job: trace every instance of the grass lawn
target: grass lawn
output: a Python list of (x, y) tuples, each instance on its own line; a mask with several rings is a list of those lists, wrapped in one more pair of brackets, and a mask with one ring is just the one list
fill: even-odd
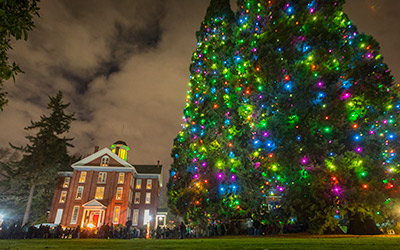
[(196, 249), (256, 249), (260, 250), (285, 249), (343, 249), (347, 250), (354, 249), (376, 249), (385, 250), (400, 249), (400, 237), (393, 236), (349, 237), (295, 237), (251, 237), (239, 236), (237, 237), (229, 237), (177, 240), (173, 239), (159, 240), (152, 239), (148, 240), (142, 239), (123, 240), (85, 239), (50, 239), (46, 240), (42, 239), (20, 240), (0, 240), (0, 250), (7, 249), (7, 250), (40, 249), (95, 249), (97, 250), (104, 249), (187, 249), (191, 250)]

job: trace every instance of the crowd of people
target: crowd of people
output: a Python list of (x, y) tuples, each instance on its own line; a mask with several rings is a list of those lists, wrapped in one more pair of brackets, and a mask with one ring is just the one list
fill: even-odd
[(202, 237), (215, 237), (229, 235), (247, 234), (251, 236), (270, 235), (284, 233), (293, 233), (302, 230), (291, 225), (280, 226), (269, 224), (263, 224), (256, 220), (249, 219), (243, 222), (225, 223), (220, 223), (214, 222), (205, 227), (195, 226), (197, 227), (186, 226), (183, 221), (178, 226), (168, 227), (158, 227), (147, 232), (146, 227), (141, 228), (135, 227), (128, 223), (124, 226), (121, 225), (117, 226), (106, 224), (98, 228), (88, 228), (82, 229), (78, 226), (73, 228), (71, 227), (63, 227), (60, 225), (54, 225), (42, 224), (34, 226), (22, 226), (18, 223), (9, 223), (5, 221), (1, 224), (0, 231), (0, 239), (18, 239), (47, 238), (75, 239), (82, 238), (120, 239), (146, 238), (146, 236), (157, 239), (195, 238)]
[[(91, 238), (112, 239), (123, 239), (146, 238), (147, 233), (146, 228), (140, 228), (129, 225), (123, 226), (117, 226), (106, 224), (98, 228), (89, 228), (81, 229), (79, 226), (75, 227), (62, 227), (60, 224), (55, 226), (46, 224), (42, 224), (34, 226), (28, 226), (26, 225), (22, 226), (18, 223), (9, 223), (5, 221), (1, 224), (0, 231), (0, 239), (29, 239), (36, 238), (53, 239), (57, 238), (66, 239)], [(157, 229), (149, 232), (150, 237), (159, 239), (174, 238), (178, 238), (179, 234), (178, 230), (174, 228), (172, 229), (165, 227), (157, 227)]]

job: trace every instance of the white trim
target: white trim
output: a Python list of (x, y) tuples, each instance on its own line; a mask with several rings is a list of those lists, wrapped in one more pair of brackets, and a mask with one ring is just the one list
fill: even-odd
[[(139, 223), (139, 214), (140, 210), (138, 209), (133, 209), (132, 216), (132, 224), (133, 226), (137, 226)], [(137, 212), (136, 214), (134, 213)], [(136, 219), (136, 223), (135, 221)]]
[[(134, 174), (138, 174), (135, 168), (130, 164), (126, 161), (122, 159), (117, 155), (107, 148), (103, 148), (103, 149), (98, 151), (79, 161), (71, 165), (71, 167), (78, 170), (77, 166), (78, 167), (89, 167), (85, 165), (100, 157), (107, 155), (111, 158), (112, 158), (123, 166), (124, 167), (101, 167), (102, 169), (105, 168), (111, 168), (115, 170), (121, 168), (123, 169), (128, 168), (134, 171)], [(91, 167), (95, 167), (100, 168), (100, 166), (89, 166)], [(93, 170), (95, 169), (91, 169), (89, 170)], [(107, 170), (102, 170), (105, 171)]]
[[(123, 198), (123, 187), (117, 187), (117, 190), (115, 199), (118, 200), (122, 200)], [(118, 195), (118, 192), (120, 189), (121, 193), (119, 197)]]
[(136, 177), (139, 178), (143, 179), (145, 178), (149, 179), (150, 178), (157, 178), (161, 175), (159, 174), (137, 174)]
[(108, 172), (133, 172), (134, 175), (136, 171), (134, 168), (132, 169), (124, 167), (109, 167), (91, 166), (75, 166), (74, 168), (75, 170), (84, 171), (91, 171)]
[(158, 179), (159, 183), (159, 187), (160, 187), (164, 186), (162, 184), (162, 175), (158, 174), (137, 174), (136, 177), (138, 179)]
[(56, 173), (60, 176), (63, 176), (68, 177), (66, 176), (72, 177), (73, 175), (73, 171), (60, 171)]
[(95, 199), (92, 199), (92, 200), (82, 205), (82, 207), (84, 207), (88, 209), (105, 209), (108, 207), (104, 205), (99, 201)]
[(150, 209), (146, 209), (144, 210), (143, 221), (143, 225), (147, 225), (148, 222), (152, 220), (151, 219)]
[(63, 209), (57, 209), (57, 211), (55, 219), (54, 224), (60, 224), (61, 222), (61, 221), (63, 214)]
[[(67, 193), (69, 193), (65, 190), (64, 190), (62, 191), (61, 192), (59, 202), (60, 203), (65, 203), (67, 199)], [(63, 195), (63, 194), (65, 194), (64, 198)], [(60, 223), (56, 223), (54, 224), (58, 224)]]
[(110, 157), (108, 155), (104, 155), (101, 159), (100, 167), (101, 166), (109, 166)]
[[(72, 214), (71, 219), (70, 225), (71, 224), (77, 224), (78, 219), (79, 217), (79, 213), (80, 207), (78, 204), (77, 206), (73, 206)], [(76, 217), (74, 221), (74, 218), (75, 213), (76, 211)], [(74, 209), (77, 208), (77, 210)]]
[(146, 204), (151, 204), (151, 192), (146, 192), (145, 203)]
[(114, 209), (112, 224), (119, 224), (120, 220), (121, 208), (121, 206), (115, 206)]

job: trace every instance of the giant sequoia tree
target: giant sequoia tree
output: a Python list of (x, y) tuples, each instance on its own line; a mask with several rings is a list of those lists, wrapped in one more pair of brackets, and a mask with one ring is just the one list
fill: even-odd
[[(239, 10), (234, 19), (228, 0), (212, 0), (197, 37), (198, 47), (194, 54), (183, 128), (175, 140), (172, 155), (174, 159), (168, 188), (170, 205), (180, 214), (194, 221), (228, 219), (252, 216), (259, 219), (285, 223), (290, 220), (305, 224), (310, 232), (321, 233), (334, 230), (340, 220), (345, 219), (352, 222), (383, 220), (389, 216), (393, 209), (393, 200), (398, 190), (397, 126), (400, 104), (396, 88), (387, 66), (379, 53), (379, 45), (373, 38), (359, 32), (342, 11), (344, 0), (298, 0), (294, 1), (278, 0), (272, 1), (238, 0)], [(357, 233), (350, 224), (350, 232)]]

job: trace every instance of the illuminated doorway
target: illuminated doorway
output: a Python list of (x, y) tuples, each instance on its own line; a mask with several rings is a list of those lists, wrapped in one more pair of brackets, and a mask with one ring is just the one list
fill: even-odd
[(82, 228), (88, 228), (86, 227), (93, 228), (99, 227), (104, 224), (104, 220), (105, 212), (107, 207), (102, 204), (98, 201), (94, 199), (83, 205), (84, 210), (83, 213), (81, 225)]

